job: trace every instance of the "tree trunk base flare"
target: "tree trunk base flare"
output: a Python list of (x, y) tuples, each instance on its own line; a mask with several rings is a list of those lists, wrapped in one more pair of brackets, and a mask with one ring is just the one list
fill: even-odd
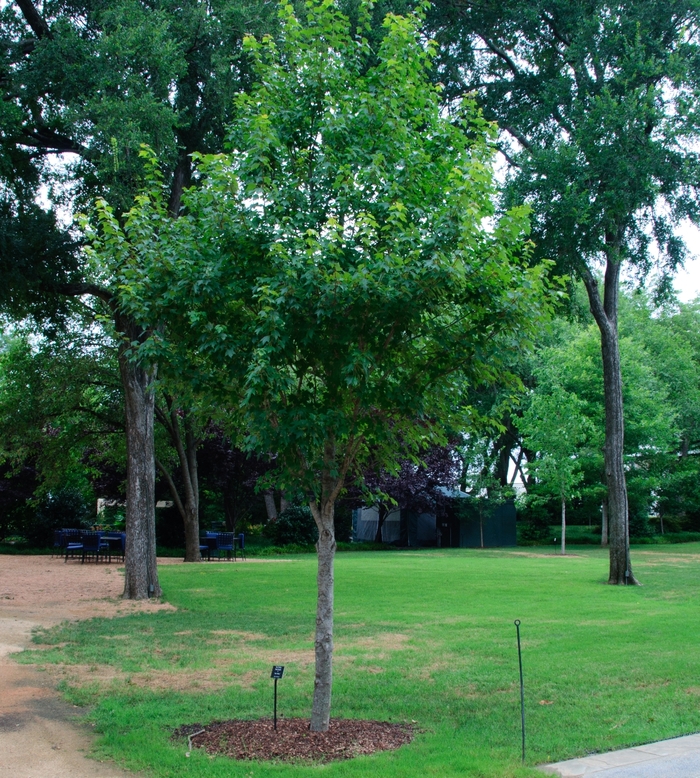
[(310, 725), (310, 730), (314, 732), (325, 732), (329, 729), (332, 687), (333, 628), (334, 592), (334, 559), (336, 548), (334, 529), (334, 506), (332, 502), (318, 505), (312, 501), (311, 508), (319, 530), (319, 538), (317, 544), (318, 563), (317, 584), (318, 594), (315, 639), (315, 671), (313, 704)]
[[(124, 599), (145, 599), (162, 595), (158, 577), (156, 553), (155, 520), (154, 396), (152, 385), (156, 372), (131, 362), (125, 353), (125, 348), (120, 348), (119, 365), (124, 392), (127, 452), (126, 529)], [(124, 331), (129, 335), (129, 331), (130, 327)]]

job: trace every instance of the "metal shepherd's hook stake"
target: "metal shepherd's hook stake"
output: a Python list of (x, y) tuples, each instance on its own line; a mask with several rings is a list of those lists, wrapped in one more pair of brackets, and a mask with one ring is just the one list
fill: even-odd
[(514, 622), (516, 628), (519, 664), (520, 680), (521, 715), (522, 735), (522, 762), (525, 763), (525, 720), (524, 697), (524, 687), (520, 636), (520, 620), (516, 619)]

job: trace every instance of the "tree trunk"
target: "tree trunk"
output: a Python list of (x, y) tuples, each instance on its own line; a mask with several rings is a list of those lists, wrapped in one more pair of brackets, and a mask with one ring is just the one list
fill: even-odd
[(608, 547), (608, 519), (607, 502), (604, 500), (601, 506), (602, 521), (601, 544), (602, 547)]
[(481, 507), (479, 509), (480, 538), (480, 548), (484, 549), (484, 545), (483, 522), (483, 511)]
[(336, 548), (334, 528), (334, 500), (322, 500), (319, 505), (314, 501), (310, 501), (310, 507), (318, 528), (319, 534), (317, 545), (318, 564), (317, 583), (317, 607), (315, 641), (315, 673), (313, 703), (310, 727), (311, 731), (324, 732), (329, 728), (332, 688), (333, 627), (334, 593), (334, 559)]
[(317, 526), (319, 537), (317, 544), (318, 567), (317, 580), (317, 608), (315, 638), (315, 673), (313, 703), (310, 726), (311, 731), (324, 732), (329, 729), (332, 688), (334, 587), (334, 560), (336, 549), (334, 518), (334, 505), (343, 486), (346, 474), (353, 461), (359, 442), (349, 443), (341, 466), (336, 462), (336, 449), (334, 439), (326, 439), (324, 447), (324, 468), (321, 475), (320, 499), (311, 498), (309, 506)]
[(561, 554), (566, 556), (566, 500), (562, 496), (561, 505)]
[(270, 522), (275, 522), (277, 519), (277, 512), (275, 502), (273, 490), (269, 490), (264, 493), (264, 499), (268, 520)]
[(388, 510), (385, 505), (380, 505), (378, 509), (378, 521), (377, 530), (375, 536), (375, 543), (382, 543), (382, 532), (383, 526), (388, 515)]
[(194, 432), (191, 412), (187, 411), (183, 414), (184, 440), (180, 426), (180, 415), (173, 397), (166, 395), (168, 414), (156, 405), (155, 411), (158, 418), (167, 431), (178, 456), (180, 471), (184, 489), (184, 503), (170, 474), (163, 464), (157, 460), (157, 464), (167, 481), (174, 501), (183, 520), (185, 539), (185, 562), (197, 562), (201, 559), (199, 547), (199, 503), (197, 450), (199, 442)]
[(141, 336), (131, 323), (119, 327), (130, 343), (123, 343), (119, 349), (119, 368), (124, 391), (127, 463), (126, 513), (125, 584), (123, 598), (128, 599), (143, 599), (161, 596), (157, 570), (155, 526), (154, 406), (153, 381), (155, 377), (155, 368), (146, 369), (143, 365), (132, 362), (128, 357), (129, 344)]
[(591, 311), (597, 323), (601, 336), (606, 425), (604, 458), (608, 495), (608, 514), (610, 559), (609, 584), (638, 584), (632, 572), (629, 544), (628, 505), (624, 461), (624, 424), (622, 384), (617, 322), (620, 264), (614, 256), (614, 240), (608, 235), (608, 252), (604, 284), (604, 299), (601, 303), (597, 281), (588, 269), (583, 276), (588, 294)]

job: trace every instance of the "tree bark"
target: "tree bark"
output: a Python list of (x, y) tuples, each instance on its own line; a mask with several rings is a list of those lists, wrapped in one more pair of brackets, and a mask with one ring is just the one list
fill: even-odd
[(334, 608), (334, 560), (336, 549), (334, 521), (334, 504), (343, 486), (348, 468), (353, 460), (355, 445), (349, 443), (346, 455), (340, 468), (336, 467), (336, 450), (334, 440), (328, 439), (324, 446), (324, 469), (321, 475), (320, 499), (311, 498), (309, 506), (317, 526), (319, 537), (317, 544), (318, 569), (317, 578), (317, 608), (315, 638), (315, 673), (313, 703), (310, 727), (311, 731), (324, 732), (329, 729), (332, 688), (333, 630)]
[(156, 370), (134, 362), (129, 357), (130, 343), (140, 338), (140, 334), (131, 322), (119, 321), (119, 328), (126, 336), (127, 341), (120, 345), (118, 359), (124, 393), (127, 454), (126, 521), (125, 573), (124, 599), (143, 599), (162, 596), (158, 578), (156, 552), (155, 523), (154, 403), (153, 383)]
[(629, 544), (628, 504), (624, 463), (624, 420), (621, 370), (617, 322), (620, 264), (615, 255), (614, 238), (607, 236), (608, 250), (604, 283), (604, 298), (601, 302), (597, 281), (588, 268), (584, 271), (583, 278), (588, 294), (590, 308), (600, 332), (602, 357), (606, 424), (604, 457), (608, 496), (608, 515), (610, 559), (609, 584), (639, 584), (632, 572)]
[(38, 38), (52, 37), (51, 31), (46, 21), (36, 8), (31, 0), (15, 0), (22, 13), (26, 21)]
[(314, 501), (310, 501), (310, 507), (319, 531), (319, 538), (317, 544), (318, 567), (317, 578), (317, 608), (315, 638), (315, 673), (313, 703), (310, 727), (311, 731), (324, 732), (329, 729), (332, 689), (333, 629), (334, 607), (334, 561), (336, 546), (334, 527), (334, 500), (321, 500), (320, 506)]
[(561, 502), (561, 554), (566, 556), (566, 501), (564, 497), (562, 497)]

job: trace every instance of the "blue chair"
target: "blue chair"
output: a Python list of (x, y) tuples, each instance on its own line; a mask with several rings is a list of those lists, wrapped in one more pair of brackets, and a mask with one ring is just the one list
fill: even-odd
[(65, 562), (67, 562), (69, 556), (73, 556), (77, 554), (82, 554), (81, 531), (77, 529), (62, 529), (60, 533), (61, 537), (61, 546), (65, 554)]
[(101, 532), (91, 531), (89, 532), (81, 532), (80, 537), (80, 542), (82, 546), (82, 563), (84, 563), (87, 556), (94, 555), (96, 563), (98, 563), (100, 555), (109, 556), (109, 544), (103, 538)]
[(200, 555), (203, 560), (206, 555), (207, 560), (211, 561), (211, 552), (216, 549), (216, 540), (215, 533), (207, 533), (204, 537), (200, 538), (200, 546), (199, 544)]
[(217, 544), (216, 549), (218, 558), (221, 558), (222, 552), (224, 552), (227, 559), (231, 559), (233, 554), (235, 554), (235, 538), (233, 533), (216, 533), (216, 540)]
[[(240, 554), (242, 559), (247, 559), (245, 548), (245, 540), (244, 533), (239, 533), (237, 540), (237, 549)], [(236, 558), (236, 549), (234, 546), (234, 561)]]

